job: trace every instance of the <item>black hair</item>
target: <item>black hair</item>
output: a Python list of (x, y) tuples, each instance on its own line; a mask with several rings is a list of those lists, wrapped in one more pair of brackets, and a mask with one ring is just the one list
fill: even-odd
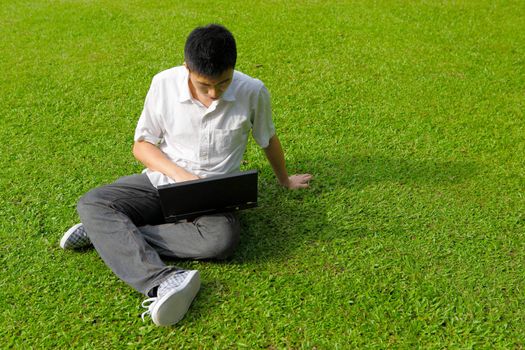
[(203, 76), (212, 77), (218, 76), (230, 68), (235, 68), (237, 53), (235, 40), (231, 32), (221, 25), (215, 24), (210, 24), (203, 27), (198, 27), (191, 32), (187, 38), (184, 51), (185, 61), (188, 68)]

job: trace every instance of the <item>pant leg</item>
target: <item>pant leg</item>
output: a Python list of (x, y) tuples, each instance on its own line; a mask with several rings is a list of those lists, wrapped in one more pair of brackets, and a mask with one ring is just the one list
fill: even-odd
[(151, 184), (145, 174), (123, 177), (114, 183), (92, 190), (80, 199), (77, 209), (87, 233), (95, 248), (105, 263), (116, 275), (141, 293), (146, 294), (177, 268), (165, 266), (158, 254), (168, 257), (200, 259), (223, 259), (229, 257), (237, 246), (239, 241), (240, 225), (237, 216), (231, 213), (203, 216), (190, 223), (185, 222), (165, 224), (157, 191)]
[(196, 219), (191, 222), (185, 222), (156, 225), (147, 225), (139, 228), (144, 236), (145, 240), (157, 250), (163, 256), (175, 258), (208, 259), (226, 259), (231, 255), (239, 243), (240, 229), (240, 225), (237, 216), (233, 213), (222, 214), (203, 216)]
[(163, 217), (157, 192), (145, 174), (122, 177), (114, 183), (91, 190), (78, 201), (77, 209), (87, 234), (101, 258), (116, 275), (139, 292), (146, 294), (177, 268), (164, 265), (156, 250), (147, 243), (137, 226), (152, 225), (163, 223)]

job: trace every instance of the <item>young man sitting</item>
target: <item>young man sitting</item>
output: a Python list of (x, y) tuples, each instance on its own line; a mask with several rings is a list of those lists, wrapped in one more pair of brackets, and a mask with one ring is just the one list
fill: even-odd
[(311, 178), (309, 174), (288, 176), (282, 149), (272, 121), (269, 93), (261, 81), (234, 70), (237, 56), (235, 40), (226, 28), (214, 24), (192, 30), (185, 44), (185, 65), (163, 71), (154, 77), (135, 131), (133, 155), (147, 167), (143, 173), (120, 178), (114, 183), (91, 190), (79, 200), (77, 208), (81, 221), (66, 232), (59, 245), (65, 249), (76, 249), (92, 245), (109, 268), (121, 279), (135, 289), (149, 297), (142, 305), (149, 309), (142, 315), (149, 314), (156, 325), (172, 325), (184, 317), (200, 287), (200, 278), (197, 270), (182, 270), (164, 263), (159, 256), (187, 259), (224, 259), (230, 256), (238, 244), (240, 226), (235, 214), (230, 213), (202, 216), (190, 222), (165, 223), (156, 187), (160, 185), (239, 171), (250, 130), (257, 144), (262, 147), (280, 183), (289, 189), (306, 188)]

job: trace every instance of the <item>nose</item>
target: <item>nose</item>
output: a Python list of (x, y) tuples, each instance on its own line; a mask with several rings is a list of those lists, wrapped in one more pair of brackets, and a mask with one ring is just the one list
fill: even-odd
[(208, 94), (210, 98), (215, 99), (219, 97), (219, 91), (215, 88), (211, 88), (208, 90)]

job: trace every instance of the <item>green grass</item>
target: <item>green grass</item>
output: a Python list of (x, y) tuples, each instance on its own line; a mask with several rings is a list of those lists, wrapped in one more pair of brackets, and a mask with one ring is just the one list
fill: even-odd
[[(151, 1), (3, 1), (0, 6), (0, 266), (0, 348), (250, 348), (295, 348), (314, 349), (379, 348), (521, 348), (525, 347), (525, 118), (525, 2), (519, 1), (232, 1), (221, 3), (201, 1), (153, 2)], [(176, 262), (184, 267), (200, 269), (204, 287), (183, 322), (172, 328), (159, 328), (140, 319), (142, 297), (116, 278), (93, 251), (63, 252), (57, 245), (63, 231), (78, 221), (74, 204), (89, 189), (143, 169), (131, 155), (132, 134), (153, 74), (182, 62), (184, 38), (194, 26), (217, 21), (229, 27), (236, 36), (239, 52), (238, 69), (264, 81), (272, 94), (275, 120), (291, 172), (311, 172), (316, 177), (308, 191), (290, 192), (279, 188), (262, 153), (252, 141), (245, 156), (245, 168), (261, 170), (260, 207), (243, 213), (242, 243), (231, 262)]]

